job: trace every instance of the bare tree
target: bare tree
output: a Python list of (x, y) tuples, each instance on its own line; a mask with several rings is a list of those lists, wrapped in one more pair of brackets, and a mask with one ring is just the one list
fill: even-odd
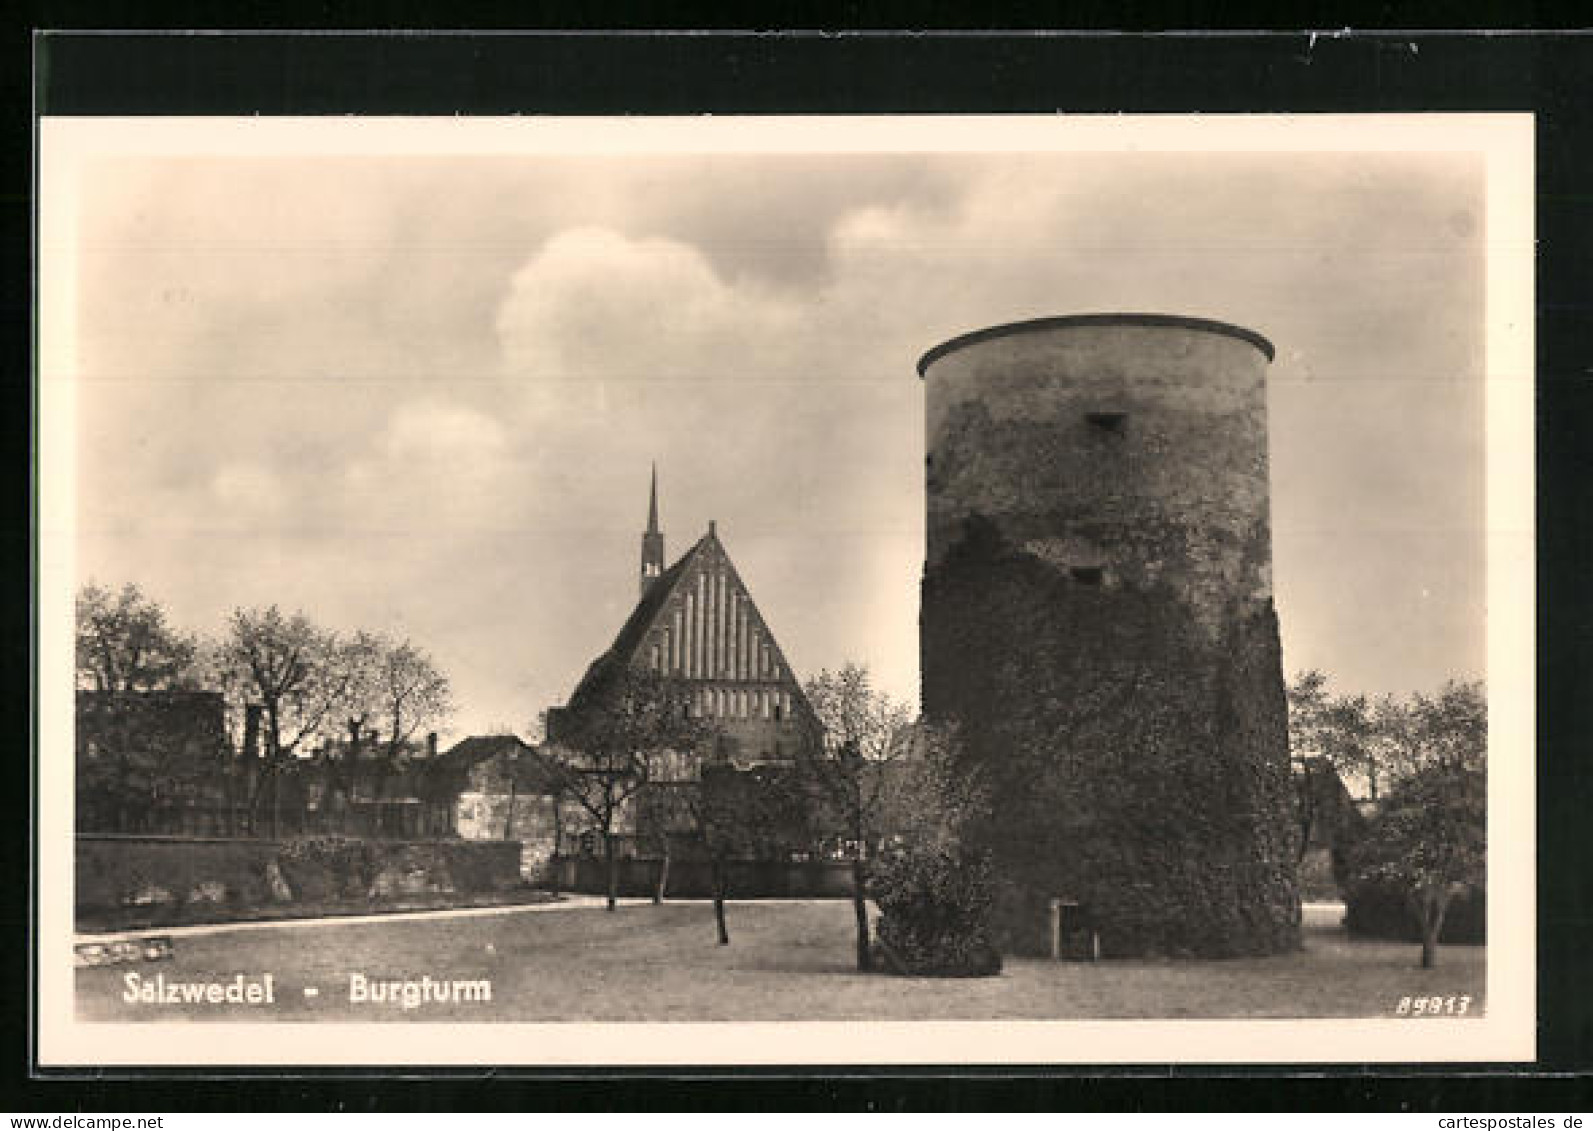
[(80, 589), (76, 601), (76, 674), (79, 688), (110, 692), (141, 692), (182, 687), (194, 682), (197, 645), (195, 638), (170, 627), (163, 606), (145, 596), (136, 584), (126, 584), (116, 595), (92, 582)]
[(264, 718), (264, 754), (249, 804), (255, 819), (264, 800), (270, 799), (272, 834), (279, 830), (281, 779), (309, 739), (323, 732), (346, 704), (353, 675), (339, 661), (340, 645), (336, 636), (314, 625), (302, 612), (287, 616), (275, 605), (265, 609), (237, 609), (231, 616), (217, 657), (222, 675), (235, 696), (243, 702), (260, 704)]
[(881, 837), (893, 763), (909, 754), (908, 725), (912, 716), (908, 708), (873, 688), (867, 667), (850, 662), (837, 672), (822, 671), (808, 682), (806, 692), (820, 729), (800, 744), (799, 759), (805, 773), (825, 799), (838, 825), (840, 851), (851, 861), (857, 968), (863, 972), (872, 968), (866, 898), (867, 867)]
[(342, 799), (337, 811), (338, 831), (347, 831), (347, 816), (364, 753), (376, 745), (376, 719), (380, 706), (377, 690), (377, 677), (385, 643), (380, 637), (362, 630), (352, 638), (335, 644), (331, 660), (346, 680), (337, 710), (347, 735), (342, 742), (330, 741), (324, 747), (322, 758), (329, 806), (334, 798)]
[(406, 639), (398, 643), (379, 639), (373, 677), (376, 718), (382, 738), (378, 793), (385, 792), (386, 785), (401, 767), (409, 744), (416, 734), (445, 720), (454, 710), (450, 683), (429, 654)]
[(673, 828), (695, 839), (704, 851), (709, 864), (713, 910), (718, 944), (730, 944), (726, 912), (731, 862), (738, 859), (789, 861), (792, 850), (812, 845), (810, 797), (803, 777), (786, 766), (758, 766), (743, 771), (726, 762), (704, 766), (697, 781), (664, 789), (649, 789), (660, 795), (660, 807), (666, 808)]

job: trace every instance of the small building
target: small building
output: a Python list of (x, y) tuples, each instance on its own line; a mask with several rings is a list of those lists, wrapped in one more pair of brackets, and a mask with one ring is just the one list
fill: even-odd
[(470, 736), (440, 755), (430, 770), (430, 795), (451, 797), (452, 833), (465, 840), (509, 840), (521, 842), (521, 876), (528, 881), (542, 878), (549, 860), (556, 854), (561, 838), (578, 823), (567, 802), (560, 803), (555, 772), (538, 751), (513, 735)]
[(285, 829), (297, 833), (317, 833), (391, 839), (422, 839), (451, 835), (453, 826), (452, 796), (437, 794), (431, 785), (437, 776), (432, 769), (438, 758), (436, 733), (428, 733), (422, 742), (405, 740), (394, 751), (369, 731), (326, 743), (290, 765), (302, 796), (302, 810)]

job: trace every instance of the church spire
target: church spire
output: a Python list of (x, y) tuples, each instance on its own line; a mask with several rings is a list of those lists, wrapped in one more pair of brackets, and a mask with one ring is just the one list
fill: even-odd
[(655, 462), (652, 466), (650, 490), (649, 515), (647, 533), (658, 533), (657, 516), (657, 479)]
[(650, 587), (663, 572), (665, 555), (663, 535), (658, 525), (656, 462), (652, 469), (647, 530), (643, 533), (641, 546), (640, 593), (644, 596)]

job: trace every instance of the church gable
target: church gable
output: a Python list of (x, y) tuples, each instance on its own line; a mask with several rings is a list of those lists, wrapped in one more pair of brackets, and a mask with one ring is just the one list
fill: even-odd
[(790, 718), (801, 690), (776, 640), (712, 527), (665, 581), (662, 598), (622, 659), (630, 666), (669, 677), (712, 685), (704, 689), (712, 700), (707, 713), (732, 717)]
[(817, 719), (801, 686), (710, 521), (707, 533), (671, 566), (663, 568), (663, 534), (658, 522), (656, 468), (649, 491), (648, 519), (641, 546), (640, 599), (609, 648), (586, 671), (565, 707), (548, 709), (548, 740), (557, 741), (572, 716), (588, 710), (601, 710), (614, 679), (627, 670), (651, 672), (684, 688), (695, 716), (713, 720), (715, 757), (739, 764), (787, 760), (820, 729)]
[(602, 672), (617, 664), (689, 683), (695, 709), (705, 716), (719, 719), (791, 723), (811, 717), (811, 710), (793, 671), (711, 524), (709, 532), (648, 588), (609, 651), (590, 669), (572, 700), (572, 705)]

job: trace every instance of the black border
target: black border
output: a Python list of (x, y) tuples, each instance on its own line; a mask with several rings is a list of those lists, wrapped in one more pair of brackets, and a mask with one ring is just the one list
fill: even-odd
[[(1518, 1067), (1048, 1068), (873, 1070), (850, 1068), (687, 1072), (351, 1071), (179, 1072), (28, 1078), (33, 1042), (9, 1056), (14, 1110), (189, 1110), (255, 1108), (452, 1109), (463, 1102), (598, 1110), (683, 1105), (700, 1110), (759, 1107), (965, 1110), (993, 1105), (1114, 1110), (1215, 1106), (1230, 1109), (1587, 1110), (1593, 1047), (1588, 943), (1593, 904), (1583, 870), (1593, 790), (1587, 766), (1593, 621), (1585, 584), (1593, 566), (1593, 449), (1584, 423), (1593, 395), (1586, 329), (1593, 311), (1593, 101), (1585, 96), (1593, 39), (1581, 34), (1493, 35), (1416, 32), (1158, 35), (906, 34), (878, 33), (360, 36), (356, 35), (19, 35), (0, 93), (15, 139), (29, 136), (28, 102), (52, 113), (548, 113), (891, 113), (1533, 111), (1538, 115), (1539, 815), (1540, 1060), (1534, 1071)], [(34, 11), (34, 27), (147, 24), (147, 6), (101, 5), (98, 13)], [(13, 172), (3, 198), (10, 251), (26, 247), (32, 182)], [(2, 295), (8, 313), (31, 309), (31, 281), (14, 255)], [(6, 528), (14, 577), (33, 576), (19, 521)], [(5, 414), (11, 452), (30, 451), (30, 412)], [(31, 410), (30, 361), (8, 367), (7, 392)], [(6, 948), (8, 986), (30, 988), (25, 945)], [(11, 758), (11, 799), (29, 796), (25, 759)], [(2, 661), (15, 689), (30, 677), (17, 647)], [(28, 639), (29, 623), (18, 602), (11, 610), (10, 640)], [(215, 14), (183, 9), (172, 24), (205, 27)], [(395, 23), (354, 9), (350, 26)], [(395, 22), (413, 27), (425, 21), (413, 4)], [(1085, 17), (1108, 25), (1116, 15), (1087, 8)], [(13, 494), (25, 522), (32, 495)], [(7, 840), (20, 865), (30, 848)], [(32, 910), (11, 906), (14, 927)]]

